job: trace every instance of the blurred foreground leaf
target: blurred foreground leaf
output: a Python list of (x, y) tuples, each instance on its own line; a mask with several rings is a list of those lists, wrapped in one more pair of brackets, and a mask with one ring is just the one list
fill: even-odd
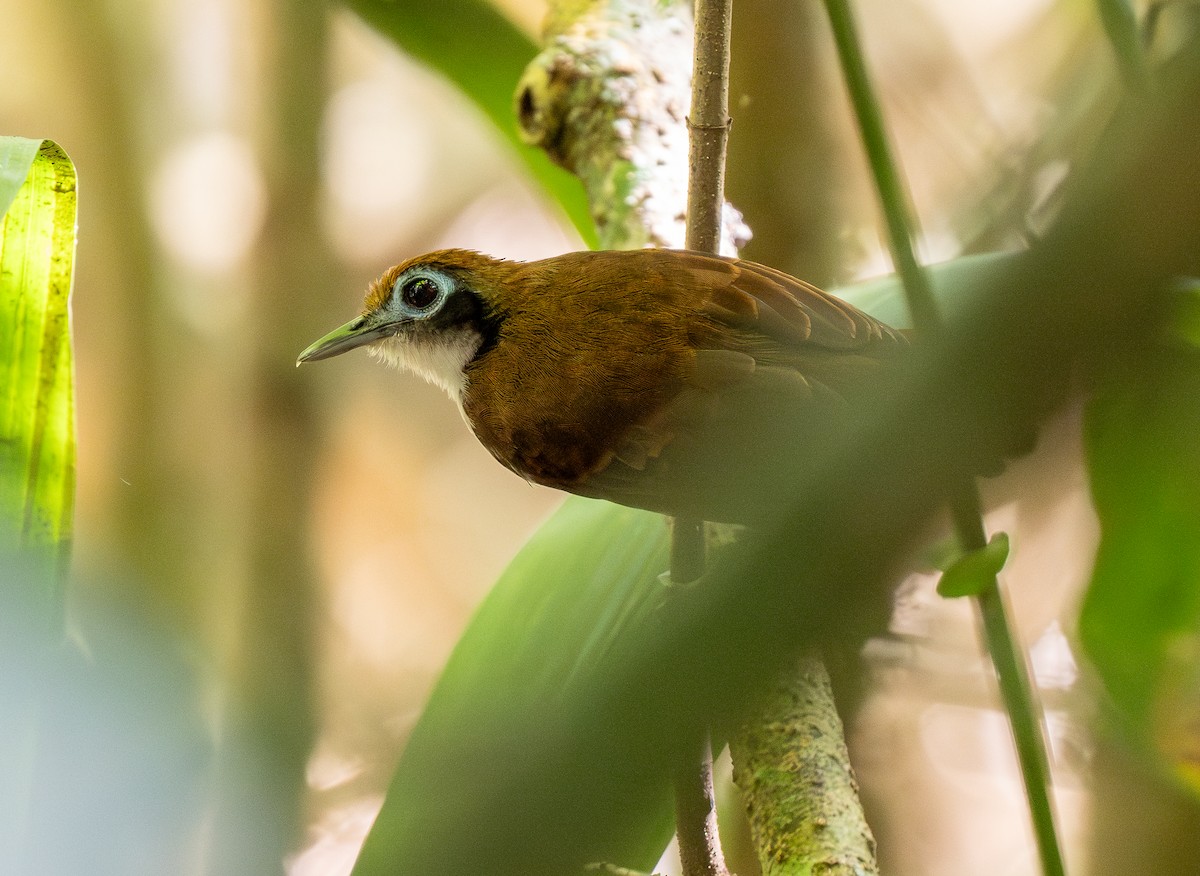
[(1137, 739), (1154, 747), (1196, 793), (1200, 794), (1200, 349), (1156, 353), (1106, 385), (1090, 405), (1086, 435), (1092, 490), (1103, 533), (1091, 584), (1082, 611), (1079, 630), (1085, 645), (1121, 715)]
[(544, 191), (562, 208), (589, 247), (596, 246), (597, 237), (582, 185), (577, 178), (552, 163), (542, 150), (523, 144), (518, 137), (513, 114), (514, 91), (526, 65), (540, 49), (491, 3), (484, 0), (442, 0), (438, 3), (400, 2), (393, 0), (344, 0), (345, 4), (405, 52), (448, 78), (485, 113)]
[(0, 230), (0, 554), (26, 553), (33, 561), (37, 579), (26, 583), (36, 588), (48, 609), (47, 616), (58, 618), (58, 592), (71, 535), (75, 456), (73, 378), (68, 312), (75, 247), (76, 221), (75, 171), (67, 155), (52, 142), (0, 137), (0, 206), (8, 206)]

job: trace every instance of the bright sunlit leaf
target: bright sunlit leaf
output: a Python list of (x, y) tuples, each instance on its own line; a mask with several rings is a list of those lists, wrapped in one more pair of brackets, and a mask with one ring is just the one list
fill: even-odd
[(40, 669), (49, 662), (45, 644), (55, 642), (62, 623), (62, 585), (71, 535), (75, 455), (72, 358), (67, 311), (75, 247), (75, 173), (71, 161), (54, 142), (0, 137), (0, 323), (0, 639), (7, 676), (0, 672), (0, 801), (0, 872), (30, 872), (27, 855), (37, 846), (28, 835), (29, 815), (35, 796), (40, 687), (23, 669), (25, 664)]
[(71, 533), (74, 487), (75, 443), (72, 363), (68, 311), (76, 238), (76, 188), (73, 164), (54, 142), (0, 137), (0, 205), (7, 205), (0, 231), (0, 554), (23, 554), (32, 565), (30, 584), (37, 589), (50, 617), (57, 614), (58, 592)]
[(37, 156), (41, 141), (19, 137), (0, 137), (0, 216), (5, 215), (27, 179), (31, 167)]

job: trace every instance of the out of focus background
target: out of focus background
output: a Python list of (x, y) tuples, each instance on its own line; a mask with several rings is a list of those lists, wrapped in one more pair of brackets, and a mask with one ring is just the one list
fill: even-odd
[[(0, 133), (53, 138), (72, 156), (80, 177), (79, 246), (74, 298), (79, 444), (78, 507), (68, 626), (85, 663), (100, 669), (84, 710), (65, 719), (102, 729), (63, 744), (78, 811), (57, 816), (87, 831), (60, 833), (62, 861), (90, 862), (90, 873), (347, 874), (409, 732), (458, 635), (501, 569), (562, 498), (502, 470), (476, 442), (441, 391), (355, 355), (297, 371), (294, 356), (312, 340), (355, 314), (367, 282), (391, 264), (430, 249), (455, 245), (525, 260), (583, 246), (563, 213), (527, 173), (506, 138), (463, 93), (338, 4), (229, 0), (83, 0), (70, 4), (0, 0)], [(1053, 210), (1056, 186), (1097, 131), (1118, 74), (1091, 2), (1080, 0), (957, 3), (946, 0), (862, 0), (856, 8), (922, 225), (927, 260), (1021, 246)], [(852, 750), (890, 874), (1027, 874), (1038, 870), (1004, 716), (996, 707), (970, 604), (938, 600), (926, 578), (906, 580), (891, 639), (868, 649), (875, 680), (852, 731)], [(827, 287), (890, 271), (868, 175), (851, 122), (820, 4), (759, 0), (735, 8), (729, 195), (756, 235), (745, 254)], [(1067, 856), (1080, 867), (1107, 854), (1088, 781), (1102, 758), (1088, 730), (1088, 680), (1072, 650), (1072, 623), (1097, 533), (1078, 461), (1078, 418), (1069, 413), (1048, 428), (1037, 453), (985, 488), (995, 524), (1009, 530), (1018, 549), (1008, 571), (1015, 615), (1047, 703)], [(544, 1), (497, 0), (497, 7), (536, 49)], [(112, 862), (106, 832), (126, 850)], [(152, 667), (133, 677), (103, 667)]]

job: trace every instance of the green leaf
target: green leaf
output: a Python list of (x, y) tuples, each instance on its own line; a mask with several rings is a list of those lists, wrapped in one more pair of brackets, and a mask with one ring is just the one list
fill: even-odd
[(518, 137), (513, 109), (514, 91), (527, 63), (539, 52), (538, 46), (490, 3), (483, 0), (443, 0), (433, 3), (386, 0), (345, 0), (347, 6), (408, 54), (444, 75), (483, 111), (514, 150), (535, 181), (561, 206), (589, 247), (598, 245), (595, 229), (582, 185), (577, 178), (553, 164), (542, 150), (525, 145)]
[(1079, 628), (1082, 640), (1119, 712), (1136, 738), (1152, 747), (1200, 793), (1200, 439), (1200, 353), (1185, 348), (1155, 353), (1101, 388), (1089, 407), (1085, 436), (1093, 497), (1101, 526), (1101, 539), (1091, 583), (1083, 605)]
[(978, 596), (994, 584), (996, 577), (1005, 564), (1009, 554), (1009, 540), (1006, 533), (1000, 532), (994, 534), (984, 548), (963, 554), (946, 568), (937, 585), (937, 591), (943, 598), (954, 598), (966, 596)]
[[(933, 293), (941, 310), (951, 319), (975, 301), (1001, 274), (1021, 257), (1021, 253), (1005, 252), (994, 252), (961, 257), (925, 267)], [(897, 328), (911, 328), (911, 321), (900, 277), (894, 273), (833, 290), (834, 294), (877, 318)]]
[(59, 590), (71, 535), (75, 471), (73, 377), (68, 312), (76, 238), (75, 169), (66, 154), (53, 142), (0, 137), (0, 203), (9, 202), (0, 227), (0, 555), (22, 554), (35, 570), (27, 579), (40, 595), (50, 620), (58, 617), (61, 598)]
[[(493, 805), (500, 782), (540, 755), (539, 742), (573, 732), (570, 717), (608, 692), (608, 672), (630, 640), (644, 635), (667, 596), (657, 577), (668, 567), (668, 531), (661, 515), (573, 497), (536, 534), (505, 571), (458, 644), (405, 749), (383, 806), (354, 871), (357, 876), (393, 874), (399, 861), (413, 873), (522, 872), (521, 862), (560, 860), (562, 873), (590, 861), (607, 861), (646, 871), (654, 865), (671, 836), (671, 807), (666, 778), (609, 749), (603, 737), (620, 737), (623, 727), (597, 727), (602, 739), (577, 760), (557, 765), (555, 786), (517, 781), (518, 791), (505, 791), (502, 805)], [(529, 836), (521, 826), (542, 809), (545, 835)]]
[[(0, 136), (0, 255), (0, 639), (8, 658), (41, 668), (62, 631), (63, 587), (71, 533), (75, 455), (72, 366), (68, 314), (76, 231), (75, 171), (70, 160), (54, 142)], [(30, 848), (27, 834), (34, 795), (38, 741), (38, 687), (21, 673), (22, 684), (0, 683), (0, 832), (0, 859), (25, 872), (23, 862)]]

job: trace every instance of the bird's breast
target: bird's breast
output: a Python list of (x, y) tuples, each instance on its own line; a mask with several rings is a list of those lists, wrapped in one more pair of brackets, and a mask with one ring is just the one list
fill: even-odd
[[(468, 368), (462, 408), (477, 437), (498, 460), (524, 477), (537, 483), (570, 490), (628, 450), (632, 436), (657, 419), (677, 393), (695, 355), (678, 332), (611, 319), (582, 332), (532, 319), (508, 332), (487, 355)], [(657, 448), (650, 446), (633, 453), (655, 453)]]

